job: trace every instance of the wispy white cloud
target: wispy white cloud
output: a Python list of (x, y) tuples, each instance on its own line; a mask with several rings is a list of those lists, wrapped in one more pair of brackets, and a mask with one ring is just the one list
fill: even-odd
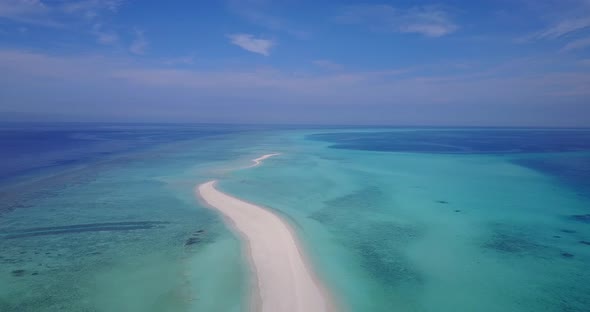
[(75, 16), (79, 19), (85, 20), (87, 24), (92, 24), (92, 28), (91, 32), (96, 38), (98, 43), (105, 45), (111, 45), (117, 43), (120, 38), (118, 33), (110, 27), (104, 23), (104, 15), (116, 13), (123, 2), (123, 0), (81, 0), (79, 1), (65, 2), (58, 8), (63, 12), (71, 16)]
[(54, 27), (61, 26), (61, 24), (50, 18), (50, 16), (52, 9), (39, 0), (2, 0), (0, 3), (0, 19), (6, 19), (22, 23)]
[(306, 39), (310, 37), (310, 32), (302, 29), (302, 25), (295, 25), (290, 21), (281, 16), (276, 13), (269, 13), (272, 2), (253, 0), (232, 0), (228, 2), (230, 11), (239, 16), (249, 23), (263, 27), (271, 31), (279, 32), (283, 32), (293, 36), (299, 39)]
[(100, 11), (107, 10), (112, 12), (116, 12), (122, 4), (124, 2), (121, 0), (84, 0), (80, 1), (65, 2), (61, 7), (64, 12), (70, 13), (81, 14), (86, 17), (91, 18), (99, 15)]
[[(590, 93), (587, 87), (590, 82), (590, 72), (550, 72), (539, 75), (536, 67), (529, 64), (495, 64), (493, 68), (502, 68), (501, 72), (490, 73), (480, 67), (465, 73), (432, 75), (431, 68), (409, 71), (402, 68), (379, 71), (344, 71), (313, 73), (254, 69), (237, 71), (233, 69), (222, 70), (174, 69), (127, 58), (118, 59), (95, 56), (56, 56), (20, 51), (0, 50), (0, 69), (11, 72), (10, 77), (0, 77), (0, 95), (10, 94), (9, 108), (41, 112), (67, 109), (88, 103), (81, 111), (118, 114), (124, 111), (138, 116), (149, 111), (156, 119), (168, 114), (174, 121), (201, 117), (205, 113), (224, 121), (235, 113), (236, 120), (244, 120), (244, 115), (253, 110), (252, 121), (260, 120), (262, 113), (267, 120), (293, 122), (294, 112), (302, 116), (311, 109), (315, 111), (336, 111), (350, 116), (349, 121), (359, 122), (382, 118), (384, 122), (402, 122), (410, 117), (415, 122), (441, 120), (441, 114), (459, 117), (474, 124), (492, 120), (499, 122), (504, 118), (522, 126), (522, 121), (507, 117), (507, 109), (538, 125), (540, 118), (569, 125), (590, 123), (589, 114), (580, 114), (580, 103), (585, 103)], [(115, 107), (95, 109), (92, 101), (95, 94), (99, 94), (101, 103), (117, 102)], [(67, 92), (74, 87), (85, 92)], [(320, 114), (324, 119), (335, 114)], [(76, 103), (68, 107), (62, 103)]]
[(63, 31), (82, 30), (87, 29), (86, 31), (96, 37), (98, 43), (103, 44), (111, 44), (115, 43), (119, 40), (119, 36), (114, 30), (103, 23), (105, 14), (111, 14), (116, 13), (124, 0), (92, 0), (70, 1), (51, 1), (29, 0), (0, 0), (0, 19), (4, 18), (20, 24), (25, 24), (56, 28)]
[(0, 4), (0, 16), (8, 18), (18, 18), (22, 16), (33, 15), (45, 13), (48, 9), (41, 1), (37, 0), (3, 0)]
[(98, 42), (102, 44), (108, 45), (116, 43), (119, 39), (118, 35), (114, 33), (110, 33), (100, 32), (101, 33), (96, 33)]
[(270, 50), (275, 44), (274, 40), (257, 38), (250, 34), (233, 34), (228, 36), (231, 43), (251, 52), (267, 56), (270, 55)]
[(96, 36), (97, 41), (101, 44), (107, 45), (111, 45), (117, 43), (119, 40), (119, 36), (116, 32), (112, 31), (106, 31), (103, 29), (103, 25), (99, 23), (95, 23), (92, 29), (92, 33)]
[(312, 63), (316, 66), (323, 69), (328, 70), (340, 70), (344, 68), (344, 66), (343, 65), (330, 60), (324, 59), (320, 59), (318, 60), (314, 60)]
[(402, 21), (399, 27), (401, 32), (412, 33), (416, 33), (432, 37), (438, 37), (446, 35), (456, 31), (458, 27), (451, 19), (448, 13), (436, 7), (416, 7), (406, 11), (400, 19)]
[(519, 42), (524, 43), (539, 40), (554, 40), (566, 38), (586, 31), (590, 29), (590, 1), (586, 0), (547, 0), (543, 1), (527, 1), (530, 12), (532, 21), (536, 18), (546, 26), (517, 40)]
[(541, 32), (536, 35), (537, 38), (542, 39), (554, 39), (579, 31), (590, 28), (590, 17), (583, 17), (581, 18), (567, 18), (558, 22)]
[(587, 37), (579, 39), (570, 42), (564, 46), (561, 50), (563, 52), (568, 52), (576, 50), (584, 49), (588, 47), (590, 47), (590, 37)]
[[(145, 86), (198, 88), (202, 89), (215, 88), (225, 95), (229, 89), (252, 90), (263, 88), (273, 88), (282, 94), (323, 96), (327, 95), (354, 94), (362, 97), (371, 96), (372, 91), (378, 91), (383, 100), (389, 101), (389, 96), (419, 99), (425, 98), (432, 99), (430, 91), (442, 91), (449, 88), (444, 94), (456, 100), (471, 100), (470, 94), (475, 98), (483, 94), (498, 97), (512, 98), (510, 92), (529, 92), (529, 96), (540, 97), (557, 94), (582, 95), (590, 95), (587, 85), (590, 81), (590, 72), (556, 72), (539, 75), (535, 70), (538, 64), (518, 61), (495, 65), (493, 71), (477, 68), (469, 72), (458, 74), (434, 75), (425, 74), (431, 69), (411, 70), (403, 68), (374, 71), (341, 71), (318, 74), (306, 73), (295, 73), (270, 69), (232, 70), (222, 70), (208, 71), (196, 69), (170, 69), (153, 65), (144, 65), (124, 59), (114, 59), (97, 56), (61, 57), (29, 52), (10, 50), (0, 50), (0, 68), (10, 70), (24, 77), (59, 77), (68, 82), (100, 78), (110, 79), (117, 78), (136, 84)], [(504, 88), (507, 94), (501, 95), (495, 93)], [(520, 75), (512, 74), (515, 67)], [(338, 102), (332, 102), (328, 105), (338, 105)], [(528, 70), (529, 74), (521, 73)]]
[(372, 30), (405, 33), (414, 33), (423, 35), (429, 37), (441, 37), (455, 32), (458, 28), (448, 13), (444, 10), (435, 6), (419, 6), (406, 9), (396, 8), (389, 5), (359, 5), (355, 6), (348, 6), (334, 19), (340, 23), (368, 25)]
[(93, 20), (98, 18), (106, 12), (116, 13), (123, 2), (122, 0), (82, 0), (80, 1), (76, 1), (66, 2), (59, 7), (65, 13), (73, 15), (77, 15), (81, 17), (89, 20)]
[(135, 39), (131, 42), (129, 49), (130, 52), (137, 55), (144, 55), (149, 44), (145, 36), (143, 31), (136, 29), (134, 32)]
[(66, 17), (78, 16), (87, 19), (94, 19), (100, 16), (103, 11), (107, 11), (116, 12), (123, 0), (92, 0), (70, 1), (54, 1), (28, 0), (2, 0), (0, 3), (0, 18), (8, 19), (19, 22), (44, 26), (61, 26), (61, 23), (57, 21), (61, 18)]

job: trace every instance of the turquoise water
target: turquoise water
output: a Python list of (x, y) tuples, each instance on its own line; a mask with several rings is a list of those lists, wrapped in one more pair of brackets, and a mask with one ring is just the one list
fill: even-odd
[(215, 214), (199, 205), (193, 194), (193, 186), (224, 174), (219, 170), (239, 160), (252, 143), (262, 141), (247, 134), (241, 135), (222, 135), (155, 146), (151, 149), (118, 155), (103, 161), (88, 164), (3, 186), (2, 215), (0, 221), (0, 277), (0, 311), (239, 311), (243, 303), (244, 274), (238, 242)]
[[(247, 305), (247, 269), (241, 257), (239, 241), (228, 231), (219, 217), (195, 200), (193, 189), (198, 183), (219, 178), (221, 189), (238, 197), (276, 210), (295, 226), (320, 277), (324, 279), (341, 305), (349, 311), (588, 311), (590, 306), (590, 229), (587, 218), (590, 201), (586, 176), (580, 173), (588, 158), (582, 145), (563, 154), (554, 148), (517, 151), (492, 147), (486, 137), (483, 152), (470, 142), (471, 152), (449, 153), (400, 145), (380, 150), (363, 133), (373, 133), (384, 129), (274, 130), (239, 131), (154, 145), (146, 149), (114, 155), (107, 160), (56, 172), (44, 177), (2, 186), (3, 205), (10, 201), (10, 211), (0, 215), (0, 311), (244, 311)], [(282, 154), (266, 160), (262, 166), (242, 170), (252, 159), (274, 151)], [(339, 133), (338, 140), (361, 140), (363, 146), (332, 147), (335, 133)], [(445, 134), (444, 146), (454, 145), (451, 150), (466, 150)], [(572, 172), (564, 169), (564, 164), (576, 164)], [(323, 133), (323, 138), (308, 135)]]

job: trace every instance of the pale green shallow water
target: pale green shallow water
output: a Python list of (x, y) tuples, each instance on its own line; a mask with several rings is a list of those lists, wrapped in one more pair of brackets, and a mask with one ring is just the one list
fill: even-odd
[[(23, 195), (31, 193), (33, 188), (46, 188), (48, 193), (25, 202), (28, 207), (16, 210), (0, 219), (3, 232), (42, 227), (111, 222), (146, 222), (151, 228), (128, 231), (88, 231), (1, 240), (0, 311), (243, 311), (247, 305), (247, 270), (241, 258), (239, 241), (227, 230), (218, 216), (194, 199), (193, 186), (211, 179), (220, 179), (220, 189), (240, 198), (272, 208), (294, 224), (317, 271), (344, 307), (351, 311), (587, 311), (590, 300), (590, 247), (578, 243), (590, 236), (587, 224), (570, 222), (560, 216), (584, 213), (590, 202), (546, 175), (508, 162), (503, 156), (410, 154), (328, 149), (326, 143), (304, 140), (304, 135), (318, 131), (276, 131), (227, 135), (157, 148), (36, 184), (22, 186)], [(252, 159), (271, 152), (282, 152), (258, 167), (233, 171), (227, 169), (246, 167)], [(200, 242), (185, 246), (189, 238), (197, 237)], [(26, 270), (20, 277), (10, 273), (18, 269)], [(572, 258), (563, 257), (563, 253), (574, 254)]]

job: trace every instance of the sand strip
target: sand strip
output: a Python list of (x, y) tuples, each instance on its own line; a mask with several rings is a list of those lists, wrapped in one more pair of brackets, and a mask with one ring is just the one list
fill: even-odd
[(246, 168), (249, 168), (259, 166), (264, 160), (274, 156), (280, 155), (280, 153), (273, 153), (271, 154), (266, 154), (262, 156), (252, 160), (255, 163), (248, 167)]
[[(222, 213), (226, 221), (234, 231), (238, 233), (246, 246), (247, 254), (253, 276), (252, 309), (256, 311), (273, 312), (299, 312), (334, 311), (334, 306), (324, 288), (314, 274), (306, 261), (301, 247), (290, 225), (268, 209), (252, 204), (218, 191), (215, 187), (215, 180), (197, 186), (197, 193), (208, 205)], [(256, 165), (265, 158), (260, 157)], [(269, 153), (266, 158), (273, 156)]]

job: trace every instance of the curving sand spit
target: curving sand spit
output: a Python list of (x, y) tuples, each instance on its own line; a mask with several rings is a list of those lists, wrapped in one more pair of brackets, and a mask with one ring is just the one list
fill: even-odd
[(280, 153), (274, 153), (270, 154), (266, 154), (262, 156), (252, 160), (255, 163), (247, 168), (255, 167), (260, 165), (265, 159), (278, 155), (280, 155)]
[[(253, 276), (252, 307), (253, 311), (276, 312), (299, 312), (334, 311), (334, 306), (329, 296), (306, 262), (302, 249), (289, 225), (277, 215), (262, 207), (244, 201), (219, 191), (215, 187), (215, 180), (197, 186), (197, 193), (206, 203), (223, 214), (227, 223), (229, 223), (234, 231), (238, 233), (247, 247), (249, 262)], [(258, 158), (258, 165), (262, 159)]]

